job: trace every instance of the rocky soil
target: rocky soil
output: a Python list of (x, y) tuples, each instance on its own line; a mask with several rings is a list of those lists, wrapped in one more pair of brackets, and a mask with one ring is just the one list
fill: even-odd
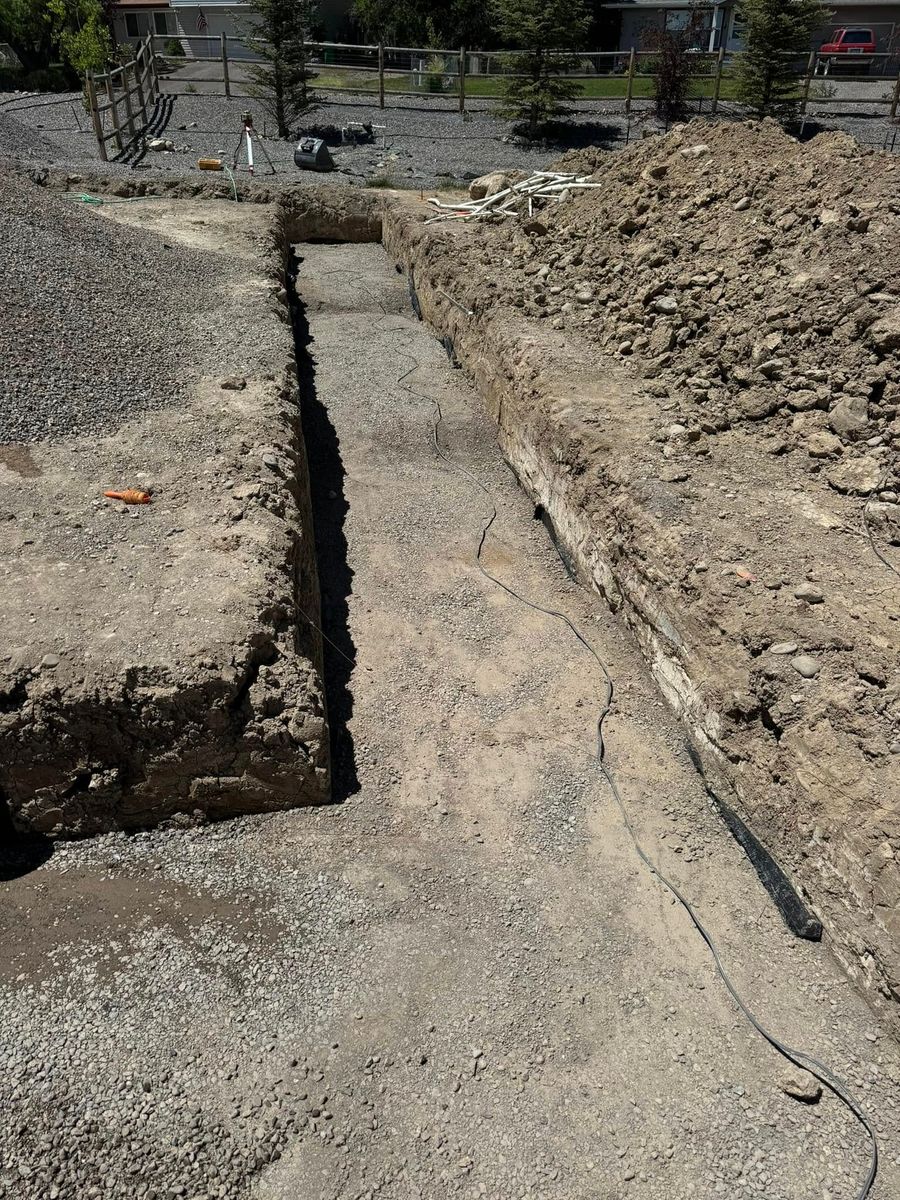
[[(8, 359), (0, 446), (0, 581), (5, 640), (0, 650), (0, 809), (20, 832), (73, 835), (321, 801), (328, 796), (328, 752), (316, 617), (318, 592), (291, 333), (278, 274), (283, 264), (266, 209), (225, 207), (211, 236), (207, 213), (150, 202), (94, 210), (73, 208), (28, 181), (8, 182), (10, 302), (0, 318)], [(129, 506), (103, 494), (127, 488), (149, 490), (151, 503)]]

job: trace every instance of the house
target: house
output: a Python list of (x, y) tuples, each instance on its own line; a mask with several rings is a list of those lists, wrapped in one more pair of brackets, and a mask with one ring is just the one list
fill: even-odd
[[(252, 21), (249, 5), (241, 0), (160, 0), (117, 0), (113, 7), (113, 27), (117, 43), (137, 42), (152, 32), (164, 38), (179, 40), (187, 56), (202, 56), (217, 51), (205, 49), (204, 42), (219, 41), (221, 33), (237, 39)], [(318, 16), (322, 39), (331, 41), (346, 38), (349, 32), (352, 0), (318, 0)], [(235, 47), (234, 56), (240, 58), (240, 51)]]
[[(618, 49), (623, 50), (650, 50), (651, 33), (655, 30), (684, 28), (688, 26), (694, 4), (689, 0), (615, 0), (604, 4), (604, 9), (616, 14), (620, 20)], [(900, 3), (878, 3), (871, 0), (843, 0), (839, 3), (825, 5), (826, 19), (817, 33), (810, 48), (816, 49), (827, 41), (832, 30), (844, 26), (860, 25), (875, 31), (880, 54), (897, 50), (900, 37)], [(737, 16), (737, 0), (710, 0), (706, 6), (702, 34), (697, 43), (705, 50), (713, 53), (724, 47), (728, 52), (742, 49), (741, 29)]]

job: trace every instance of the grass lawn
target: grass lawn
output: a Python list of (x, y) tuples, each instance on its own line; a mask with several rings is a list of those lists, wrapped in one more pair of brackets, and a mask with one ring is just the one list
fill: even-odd
[[(329, 66), (317, 71), (315, 86), (322, 90), (354, 89), (378, 93), (378, 74), (346, 68)], [(592, 77), (582, 80), (581, 99), (625, 99), (627, 92), (627, 78), (621, 75)], [(458, 94), (455, 78), (447, 90), (439, 91), (416, 83), (417, 75), (411, 72), (385, 75), (385, 91), (443, 95), (450, 98)], [(502, 77), (470, 75), (466, 79), (466, 96), (474, 98), (499, 98), (502, 93)], [(653, 97), (653, 77), (646, 75), (634, 75), (632, 94), (635, 99), (648, 99)], [(715, 78), (701, 77), (692, 82), (690, 92), (691, 99), (712, 98), (715, 86)], [(722, 80), (720, 94), (723, 100), (734, 99), (735, 81), (725, 72)], [(449, 85), (452, 77), (446, 74), (443, 79)]]

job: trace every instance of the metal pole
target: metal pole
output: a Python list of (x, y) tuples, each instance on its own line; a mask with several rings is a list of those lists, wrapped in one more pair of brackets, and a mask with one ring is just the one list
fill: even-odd
[(227, 36), (225, 32), (221, 32), (221, 52), (223, 75), (225, 96), (231, 98), (228, 58), (227, 51)]
[(811, 85), (816, 63), (817, 51), (812, 51), (809, 56), (806, 74), (804, 81), (800, 111), (801, 115), (805, 116), (806, 114)]
[(384, 44), (379, 41), (378, 50), (379, 93), (379, 108), (385, 109), (385, 67)]
[(630, 51), (625, 109), (626, 114), (630, 114), (632, 108), (633, 88), (636, 56), (634, 46)]
[(712, 102), (711, 111), (714, 115), (718, 109), (724, 65), (725, 53), (724, 45), (718, 51), (717, 70), (714, 87), (714, 92)]

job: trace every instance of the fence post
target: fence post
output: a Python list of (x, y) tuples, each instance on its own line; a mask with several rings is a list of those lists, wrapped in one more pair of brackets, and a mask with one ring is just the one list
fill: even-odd
[(155, 39), (155, 34), (151, 32), (147, 37), (147, 43), (151, 73), (152, 95), (154, 104), (160, 94), (160, 86), (159, 79), (156, 68)]
[(96, 91), (93, 72), (89, 70), (86, 75), (86, 83), (91, 119), (95, 135), (97, 139), (100, 156), (102, 161), (108, 161), (106, 146), (103, 135), (103, 128), (97, 105)]
[(630, 49), (629, 65), (625, 106), (625, 113), (630, 114), (632, 106), (634, 76), (635, 74), (636, 56), (634, 47)]
[(134, 62), (135, 68), (135, 79), (137, 86), (137, 91), (141, 115), (142, 129), (147, 125), (147, 112), (144, 77), (145, 67), (145, 57), (143, 43), (138, 48)]
[(725, 53), (724, 46), (719, 49), (717, 60), (717, 69), (711, 108), (711, 113), (717, 113), (720, 96), (724, 65)]
[(119, 118), (118, 103), (115, 98), (114, 87), (111, 73), (107, 72), (105, 76), (106, 91), (110, 106), (109, 111), (111, 115), (113, 130), (118, 148), (120, 152), (124, 149), (124, 145)]
[(811, 85), (816, 63), (817, 51), (812, 51), (809, 56), (806, 74), (804, 79), (800, 111), (801, 115), (806, 116)]
[(123, 98), (124, 98), (126, 114), (126, 123), (128, 128), (129, 138), (129, 142), (133, 140), (136, 132), (135, 127), (133, 106), (130, 92), (131, 86), (129, 75), (129, 68), (131, 64), (123, 64), (122, 69)]
[(379, 42), (378, 49), (379, 96), (379, 108), (385, 109), (385, 63), (384, 46), (383, 42)]
[(466, 47), (461, 47), (459, 53), (459, 59), (458, 63), (459, 73), (459, 108), (460, 114), (465, 114), (466, 86)]
[(225, 97), (230, 98), (231, 96), (229, 70), (227, 50), (227, 36), (225, 32), (221, 32), (221, 53), (223, 74)]
[(893, 122), (897, 119), (898, 111), (900, 107), (900, 72), (898, 72), (898, 77), (894, 89), (892, 103), (890, 111), (890, 118)]

